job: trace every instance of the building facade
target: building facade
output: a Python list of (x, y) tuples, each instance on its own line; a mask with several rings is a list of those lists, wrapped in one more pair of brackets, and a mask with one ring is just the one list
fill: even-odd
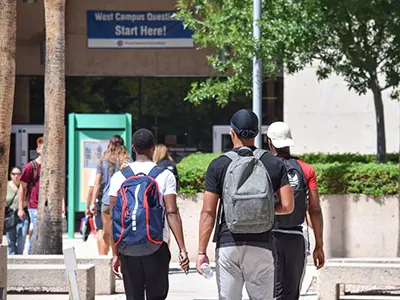
[[(349, 91), (346, 83), (342, 77), (333, 75), (328, 80), (318, 81), (316, 74), (316, 66), (311, 66), (293, 76), (285, 76), (284, 96), (285, 100), (284, 113), (284, 120), (290, 125), (295, 142), (293, 152), (301, 154), (302, 153), (322, 152), (327, 153), (349, 153), (376, 154), (377, 144), (376, 123), (374, 103), (372, 92), (369, 92), (365, 95), (358, 95), (353, 91)], [(400, 102), (390, 99), (390, 91), (385, 91), (383, 96), (385, 119), (386, 144), (388, 153), (399, 152), (400, 122)]]
[[(116, 45), (101, 44), (102, 38), (111, 35), (108, 31), (122, 15), (134, 24), (127, 29), (132, 35), (141, 35), (143, 28), (135, 29), (136, 24), (143, 24), (131, 19), (140, 14), (152, 13), (156, 15), (175, 11), (177, 0), (149, 1), (114, 0), (67, 0), (66, 5), (66, 50), (67, 112), (121, 113), (132, 112), (134, 128), (141, 126), (150, 128), (155, 132), (157, 141), (179, 148), (190, 148), (194, 151), (210, 152), (214, 149), (224, 149), (229, 146), (229, 135), (224, 131), (213, 131), (214, 125), (229, 125), (230, 115), (239, 108), (251, 108), (251, 100), (247, 97), (236, 99), (223, 108), (217, 106), (213, 100), (196, 107), (183, 101), (193, 81), (215, 75), (206, 58), (210, 51), (198, 50), (194, 46), (175, 38), (186, 38), (183, 33), (172, 28), (174, 40), (170, 46), (148, 45), (141, 47), (123, 47), (125, 37), (120, 29), (115, 35)], [(349, 152), (376, 153), (376, 134), (374, 110), (372, 95), (359, 96), (348, 90), (342, 78), (334, 76), (318, 84), (314, 68), (310, 67), (293, 76), (282, 76), (274, 80), (267, 80), (263, 85), (263, 124), (267, 125), (275, 121), (284, 119), (292, 128), (296, 144), (293, 151), (297, 153), (316, 152)], [(18, 129), (17, 124), (30, 125), (42, 125), (44, 121), (44, 99), (43, 86), (45, 43), (44, 8), (42, 0), (29, 4), (22, 0), (17, 0), (17, 76), (13, 123), (15, 128), (13, 139), (18, 140), (15, 136)], [(385, 115), (388, 152), (397, 152), (399, 145), (399, 104), (385, 97)], [(93, 17), (87, 12), (121, 12), (110, 17), (104, 15), (105, 22), (93, 22)], [(150, 35), (165, 33), (163, 26), (169, 26), (168, 20), (154, 23), (160, 28), (150, 31)], [(34, 146), (29, 142), (18, 142), (30, 149), (22, 149), (21, 153), (32, 151)], [(212, 147), (216, 141), (224, 143), (219, 147)], [(30, 138), (33, 142), (39, 133), (34, 133)], [(97, 45), (89, 40), (97, 37)], [(17, 142), (13, 142), (13, 147), (18, 149)], [(128, 87), (120, 92), (121, 86)], [(107, 24), (109, 18), (115, 18)]]

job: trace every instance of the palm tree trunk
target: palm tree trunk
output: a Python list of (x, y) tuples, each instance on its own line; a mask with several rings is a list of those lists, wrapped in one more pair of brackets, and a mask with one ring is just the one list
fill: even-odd
[(0, 0), (0, 244), (2, 244), (4, 220), (4, 213), (7, 185), (10, 145), (10, 140), (14, 98), (15, 78), (16, 66), (15, 62), (16, 48), (16, 0)]
[(44, 0), (45, 12), (46, 44), (45, 83), (45, 120), (44, 137), (43, 160), (41, 172), (37, 223), (32, 252), (35, 254), (62, 254), (62, 201), (64, 194), (64, 146), (65, 92), (65, 0)]

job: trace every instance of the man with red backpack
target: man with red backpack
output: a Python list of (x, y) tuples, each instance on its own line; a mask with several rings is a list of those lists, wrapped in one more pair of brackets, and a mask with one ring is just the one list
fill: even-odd
[(27, 201), (30, 220), (32, 228), (32, 233), (29, 242), (28, 250), (28, 254), (31, 254), (33, 238), (34, 238), (34, 232), (36, 224), (37, 211), (38, 205), (39, 193), (40, 173), (42, 161), (43, 141), (43, 137), (39, 137), (37, 140), (37, 149), (38, 157), (30, 162), (24, 166), (22, 173), (18, 195), (19, 201), (19, 206), (18, 215), (22, 221), (25, 217), (24, 205), (25, 201)]
[(274, 241), (277, 254), (276, 269), (277, 276), (276, 289), (276, 300), (295, 300), (299, 299), (302, 280), (305, 271), (308, 246), (308, 236), (305, 236), (303, 228), (306, 223), (306, 215), (308, 210), (314, 234), (316, 243), (313, 255), (314, 263), (318, 270), (324, 266), (323, 235), (323, 220), (319, 197), (316, 174), (312, 166), (295, 157), (290, 154), (290, 148), (294, 143), (289, 126), (283, 122), (274, 122), (268, 127), (267, 134), (269, 147), (272, 153), (282, 158), (287, 170), (289, 181), (294, 193), (295, 203), (295, 207), (292, 213), (288, 215), (276, 216), (276, 225), (274, 231)]
[(189, 261), (185, 245), (181, 218), (178, 210), (176, 198), (176, 178), (170, 170), (158, 167), (152, 160), (155, 147), (153, 134), (148, 129), (139, 129), (134, 134), (132, 140), (132, 149), (136, 154), (136, 161), (114, 174), (111, 180), (109, 191), (110, 201), (110, 210), (112, 215), (113, 237), (114, 242), (112, 246), (113, 256), (112, 271), (119, 277), (122, 272), (126, 296), (126, 300), (144, 300), (146, 295), (146, 300), (162, 300), (167, 298), (169, 287), (169, 282), (168, 278), (171, 255), (167, 244), (169, 232), (168, 227), (173, 232), (180, 250), (180, 264), (183, 271), (187, 272), (189, 268)]

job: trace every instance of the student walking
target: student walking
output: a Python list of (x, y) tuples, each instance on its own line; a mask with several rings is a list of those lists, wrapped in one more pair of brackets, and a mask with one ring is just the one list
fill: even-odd
[(29, 241), (28, 254), (31, 254), (35, 228), (36, 228), (37, 210), (38, 206), (40, 183), (40, 174), (42, 161), (43, 141), (43, 137), (39, 137), (37, 140), (37, 149), (38, 157), (30, 162), (24, 166), (21, 177), (20, 181), (20, 185), (18, 194), (19, 206), (18, 211), (18, 215), (21, 220), (25, 220), (26, 213), (25, 212), (26, 203), (27, 203), (29, 215), (32, 231)]
[[(18, 210), (18, 191), (20, 183), (21, 173), (21, 169), (18, 167), (13, 167), (10, 175), (11, 179), (8, 183), (7, 188), (6, 198), (5, 219), (4, 227), (6, 234), (8, 242), (8, 255), (22, 255), (24, 250), (29, 224), (27, 213), (25, 213), (24, 219), (20, 219), (17, 214)], [(26, 206), (24, 209), (26, 210)]]
[(102, 246), (102, 253), (107, 254), (110, 248), (112, 241), (112, 228), (110, 210), (109, 189), (112, 176), (125, 165), (132, 161), (128, 151), (124, 145), (124, 141), (120, 135), (114, 135), (110, 140), (106, 151), (105, 151), (98, 164), (96, 174), (96, 179), (92, 196), (92, 206), (91, 211), (94, 216), (100, 215), (102, 219), (101, 225), (103, 231), (101, 244)]
[[(155, 152), (154, 150), (153, 160), (159, 167), (164, 168), (169, 170), (174, 174), (176, 181), (176, 189), (178, 192), (179, 188), (179, 178), (177, 169), (175, 164), (172, 158), (168, 153), (168, 148), (163, 144), (159, 144), (155, 146)], [(169, 234), (168, 246), (170, 246), (170, 236)]]
[(295, 200), (295, 207), (293, 212), (289, 215), (281, 216), (276, 217), (277, 227), (274, 231), (274, 239), (277, 252), (277, 259), (276, 270), (277, 274), (276, 291), (276, 300), (299, 300), (302, 281), (305, 272), (308, 242), (304, 237), (303, 226), (305, 223), (307, 209), (313, 226), (316, 244), (313, 254), (314, 263), (318, 270), (324, 266), (323, 235), (323, 219), (320, 205), (318, 189), (315, 171), (312, 166), (295, 157), (291, 156), (290, 149), (294, 144), (289, 126), (283, 122), (275, 122), (270, 125), (267, 132), (269, 147), (274, 154), (282, 158), (287, 170), (290, 183), (294, 192)]
[(118, 276), (122, 273), (127, 300), (163, 300), (167, 298), (169, 287), (168, 273), (171, 256), (167, 243), (168, 239), (168, 226), (174, 234), (179, 250), (181, 269), (187, 272), (189, 268), (189, 261), (185, 245), (181, 218), (178, 210), (176, 198), (176, 179), (171, 171), (159, 167), (152, 161), (155, 147), (153, 134), (148, 129), (139, 129), (132, 137), (132, 149), (136, 154), (136, 161), (114, 174), (112, 178), (109, 191), (113, 230), (113, 257), (112, 270)]
[[(197, 270), (201, 274), (201, 265), (209, 262), (207, 255), (207, 246), (216, 220), (217, 222), (214, 239), (217, 244), (216, 259), (216, 272), (219, 300), (241, 300), (244, 283), (251, 300), (272, 300), (274, 292), (274, 264), (272, 234), (272, 230), (274, 222), (274, 214), (290, 214), (293, 210), (294, 204), (293, 193), (289, 183), (286, 169), (281, 159), (272, 155), (265, 150), (257, 149), (254, 145), (254, 140), (258, 133), (258, 118), (253, 112), (242, 109), (232, 116), (230, 133), (234, 149), (213, 160), (209, 166), (206, 175), (204, 199), (200, 218), (199, 231), (199, 244), (197, 264)], [(274, 204), (274, 193), (278, 193), (279, 201)], [(219, 206), (217, 215), (218, 201)]]
[(179, 184), (179, 178), (177, 169), (175, 164), (171, 156), (169, 155), (167, 146), (163, 144), (157, 144), (155, 148), (153, 159), (153, 160), (159, 167), (163, 168), (168, 169), (173, 173), (175, 177), (177, 182), (177, 187)]
[(102, 218), (101, 211), (101, 201), (98, 200), (102, 198), (102, 190), (99, 191), (99, 195), (96, 198), (94, 207), (92, 207), (92, 201), (94, 189), (96, 178), (97, 169), (95, 167), (91, 172), (88, 182), (88, 192), (87, 199), (86, 216), (92, 216), (93, 218), (96, 231), (97, 244), (98, 250), (99, 255), (107, 255), (110, 249), (110, 243), (106, 243), (104, 239), (104, 235)]

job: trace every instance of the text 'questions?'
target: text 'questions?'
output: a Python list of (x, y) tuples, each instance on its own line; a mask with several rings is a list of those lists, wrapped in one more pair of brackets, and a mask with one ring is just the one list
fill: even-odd
[(142, 37), (150, 36), (167, 36), (167, 26), (164, 25), (159, 26), (139, 25), (134, 24), (136, 22), (141, 22), (145, 21), (150, 22), (152, 21), (158, 23), (160, 25), (160, 22), (171, 21), (176, 21), (173, 17), (172, 13), (135, 13), (111, 12), (107, 13), (101, 12), (96, 12), (95, 17), (96, 21), (113, 22), (113, 21), (132, 22), (133, 26), (129, 26), (118, 24), (115, 25), (115, 36), (144, 36)]

